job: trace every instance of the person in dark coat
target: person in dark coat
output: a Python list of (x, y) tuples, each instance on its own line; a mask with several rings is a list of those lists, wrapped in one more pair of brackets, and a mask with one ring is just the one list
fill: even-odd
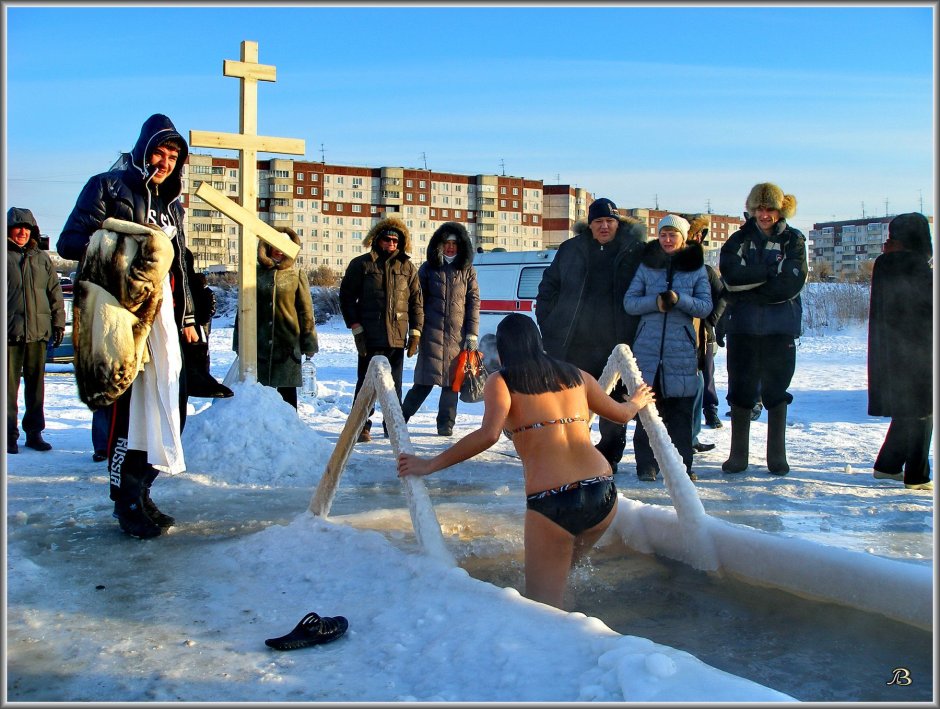
[(49, 451), (52, 447), (41, 435), (45, 427), (44, 406), (44, 378), (47, 347), (50, 340), (56, 348), (61, 344), (65, 330), (65, 307), (59, 277), (48, 254), (39, 247), (40, 229), (30, 209), (12, 207), (8, 210), (7, 303), (7, 446), (8, 454), (18, 454), (18, 397), (20, 381), (24, 381), (24, 398), (25, 408), (22, 425), (26, 438), (25, 446), (38, 451)]
[[(350, 261), (341, 281), (339, 299), (344, 321), (352, 332), (358, 353), (357, 381), (354, 394), (359, 395), (368, 366), (373, 357), (380, 355), (388, 358), (398, 398), (401, 402), (403, 362), (406, 348), (409, 357), (413, 357), (417, 351), (424, 323), (423, 303), (417, 268), (408, 253), (410, 246), (410, 233), (405, 223), (396, 216), (389, 216), (376, 223), (366, 235), (363, 244), (370, 251)], [(358, 442), (370, 442), (373, 408), (359, 435)]]
[[(185, 368), (182, 364), (181, 342), (195, 342), (198, 338), (185, 261), (184, 211), (180, 201), (182, 190), (182, 169), (188, 154), (188, 145), (169, 118), (162, 114), (155, 114), (146, 119), (131, 153), (124, 153), (111, 170), (91, 177), (82, 190), (58, 240), (57, 251), (64, 258), (82, 262), (91, 237), (109, 217), (144, 225), (152, 225), (166, 233), (172, 243), (173, 259), (165, 290), (170, 305), (165, 319), (161, 313), (160, 320), (167, 329), (174, 329), (176, 337), (168, 337), (157, 356), (162, 373), (156, 374), (154, 359), (139, 373), (131, 386), (111, 405), (108, 450), (110, 497), (115, 503), (113, 512), (123, 532), (138, 538), (153, 538), (175, 523), (174, 518), (161, 511), (150, 497), (150, 489), (160, 471), (180, 472), (186, 468), (179, 436), (180, 420), (180, 402), (186, 399)], [(154, 381), (168, 398), (161, 410), (160, 437), (153, 434), (152, 420), (157, 414), (155, 410), (145, 412), (144, 393), (152, 404), (158, 394), (149, 383)], [(156, 337), (151, 331), (150, 342)]]
[[(297, 388), (302, 385), (301, 356), (309, 360), (319, 350), (312, 299), (306, 273), (295, 266), (295, 259), (259, 239), (256, 277), (257, 313), (257, 379), (260, 384), (276, 388), (286, 402), (297, 409)], [(294, 230), (288, 227), (277, 227), (278, 231), (284, 233), (296, 244), (300, 245), (301, 239)], [(239, 335), (236, 320), (233, 347), (237, 352)]]
[(752, 188), (745, 202), (749, 217), (741, 229), (732, 235), (720, 250), (719, 271), (726, 286), (728, 303), (722, 320), (727, 344), (728, 402), (731, 407), (732, 440), (729, 458), (721, 465), (725, 473), (739, 473), (748, 469), (749, 429), (755, 406), (761, 400), (768, 413), (767, 468), (771, 474), (783, 475), (789, 472), (785, 440), (787, 407), (794, 400), (788, 390), (796, 365), (796, 340), (802, 332), (802, 307), (800, 295), (806, 281), (808, 269), (805, 236), (785, 221), (796, 213), (796, 198), (772, 183), (759, 183)]
[(896, 216), (889, 224), (889, 236), (883, 247), (884, 253), (875, 260), (871, 284), (868, 343), (868, 415), (891, 417), (886, 437), (874, 464), (874, 477), (902, 480), (908, 489), (933, 490), (929, 464), (932, 430), (932, 390), (933, 298), (932, 249), (929, 223), (921, 213), (908, 213)]
[(402, 410), (406, 423), (420, 407), (435, 385), (441, 387), (437, 419), (437, 435), (452, 436), (459, 395), (451, 387), (457, 358), (461, 350), (476, 350), (478, 338), (480, 299), (476, 273), (473, 263), (474, 254), (471, 240), (464, 225), (454, 222), (448, 222), (441, 225), (433, 234), (427, 248), (427, 259), (421, 266), (418, 273), (423, 299), (424, 323), (414, 374), (414, 384), (405, 397)]
[[(623, 297), (638, 267), (646, 235), (646, 227), (637, 220), (620, 214), (612, 200), (601, 198), (594, 201), (589, 208), (587, 222), (577, 222), (573, 228), (574, 235), (560, 245), (554, 259), (543, 275), (536, 298), (535, 313), (547, 355), (573, 364), (599, 379), (613, 348), (622, 343), (631, 346), (639, 318), (624, 312)], [(600, 417), (598, 427), (601, 437), (597, 446), (616, 474), (626, 443), (626, 426)], [(610, 394), (616, 401), (625, 401), (628, 393), (621, 381)]]
[(216, 306), (214, 293), (208, 285), (206, 275), (195, 271), (194, 266), (194, 257), (190, 249), (186, 248), (185, 256), (193, 303), (198, 339), (196, 343), (181, 342), (186, 370), (187, 396), (199, 398), (228, 398), (234, 395), (232, 390), (212, 377), (208, 338), (211, 327), (211, 322)]
[[(692, 469), (692, 425), (693, 405), (699, 382), (696, 343), (696, 320), (707, 316), (713, 309), (703, 250), (699, 243), (686, 241), (689, 224), (683, 217), (669, 214), (658, 223), (658, 240), (645, 244), (641, 263), (623, 299), (623, 307), (628, 313), (641, 317), (634, 340), (633, 351), (644, 381), (652, 387), (656, 395), (655, 405), (672, 441), (683, 460), (690, 479), (698, 479)], [(660, 468), (654, 456), (645, 427), (638, 419), (634, 434), (634, 447), (638, 479), (646, 481), (655, 481)]]
[[(705, 263), (713, 305), (713, 310), (707, 317), (696, 320), (697, 347), (699, 372), (699, 384), (693, 409), (693, 449), (697, 452), (705, 452), (716, 448), (714, 443), (703, 443), (698, 440), (704, 415), (707, 426), (720, 429), (723, 425), (718, 415), (718, 398), (714, 378), (714, 359), (718, 345), (716, 334), (716, 327), (720, 320), (726, 305), (725, 296), (725, 287), (718, 273), (709, 264)], [(707, 242), (708, 226), (708, 217), (703, 215), (689, 217), (689, 242), (698, 243), (704, 247)]]

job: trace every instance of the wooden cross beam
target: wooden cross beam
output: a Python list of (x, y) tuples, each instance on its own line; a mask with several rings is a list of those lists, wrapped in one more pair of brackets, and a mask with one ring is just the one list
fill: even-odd
[(242, 41), (240, 61), (223, 60), (223, 76), (240, 78), (240, 132), (236, 134), (191, 130), (189, 144), (195, 147), (234, 149), (239, 152), (239, 165), (241, 206), (205, 182), (196, 190), (196, 195), (239, 224), (239, 335), (238, 351), (240, 380), (257, 379), (257, 349), (256, 274), (257, 250), (255, 236), (295, 259), (300, 247), (294, 242), (259, 219), (257, 215), (257, 152), (294, 154), (301, 155), (305, 153), (305, 140), (257, 136), (257, 81), (276, 81), (276, 66), (258, 64), (258, 42)]

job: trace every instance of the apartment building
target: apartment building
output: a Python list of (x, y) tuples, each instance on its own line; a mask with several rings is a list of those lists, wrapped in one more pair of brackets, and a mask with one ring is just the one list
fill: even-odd
[[(294, 228), (302, 242), (297, 264), (306, 269), (327, 266), (341, 274), (350, 260), (364, 252), (362, 243), (371, 226), (392, 213), (404, 220), (412, 234), (412, 256), (419, 263), (425, 259), (426, 247), (435, 230), (444, 222), (457, 221), (466, 227), (475, 247), (513, 251), (542, 249), (543, 182), (504, 175), (465, 175), (399, 167), (360, 167), (282, 159), (257, 161), (259, 176), (257, 214), (268, 224)], [(194, 195), (202, 181), (207, 181), (238, 202), (238, 161), (191, 153), (183, 175), (184, 205), (187, 210), (187, 227), (197, 269), (218, 268), (235, 271), (238, 266), (238, 225)]]
[[(808, 258), (811, 271), (841, 280), (870, 275), (871, 264), (882, 252), (883, 243), (888, 237), (888, 225), (895, 215), (882, 217), (815, 223), (807, 236), (808, 244)], [(933, 236), (933, 217), (927, 216), (931, 232)]]
[(578, 221), (586, 220), (589, 206), (594, 200), (593, 194), (583, 189), (569, 185), (545, 185), (543, 191), (543, 212), (542, 239), (544, 248), (557, 248), (562, 242), (571, 237), (573, 225)]

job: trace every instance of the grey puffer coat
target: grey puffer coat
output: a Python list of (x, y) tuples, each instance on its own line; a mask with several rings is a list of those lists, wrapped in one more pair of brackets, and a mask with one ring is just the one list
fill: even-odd
[[(259, 241), (256, 277), (257, 305), (257, 350), (258, 364), (257, 379), (260, 384), (273, 387), (299, 387), (302, 383), (301, 365), (304, 355), (312, 355), (319, 351), (313, 305), (306, 273), (296, 268), (294, 259), (284, 255), (278, 264), (271, 256), (271, 247), (263, 241)], [(282, 228), (283, 232), (299, 245), (301, 239), (292, 229)], [(236, 320), (235, 347), (237, 351), (238, 333)]]
[[(658, 240), (649, 242), (645, 247), (642, 261), (624, 297), (624, 309), (630, 313), (641, 317), (632, 349), (645, 382), (654, 386), (657, 371), (661, 373), (660, 391), (663, 398), (694, 397), (698, 387), (695, 319), (707, 317), (713, 310), (710, 286), (704, 264), (703, 250), (699, 244), (691, 242), (670, 256), (665, 253)], [(657, 305), (657, 295), (670, 289), (679, 296), (678, 302), (669, 312), (660, 312)]]
[[(367, 348), (404, 348), (409, 330), (422, 331), (424, 319), (421, 290), (418, 278), (418, 271), (407, 252), (410, 248), (410, 233), (404, 222), (396, 217), (388, 217), (381, 220), (370, 229), (363, 242), (371, 251), (351, 260), (341, 281), (339, 299), (345, 324), (350, 328), (358, 322), (365, 330)], [(386, 258), (380, 254), (375, 240), (381, 232), (389, 228), (397, 230), (401, 236), (398, 249)]]
[[(424, 324), (414, 375), (415, 384), (446, 387), (452, 383), (452, 366), (467, 335), (478, 335), (480, 302), (476, 271), (472, 264), (473, 260), (472, 242), (465, 228), (459, 223), (447, 222), (435, 231), (427, 247), (427, 261), (418, 269), (423, 298)], [(450, 234), (456, 235), (458, 250), (452, 263), (446, 263), (443, 253), (444, 240)]]
[(8, 215), (8, 227), (17, 224), (29, 224), (31, 228), (31, 237), (22, 248), (8, 238), (7, 279), (7, 308), (8, 342), (24, 343), (50, 340), (54, 327), (65, 328), (64, 300), (58, 275), (48, 254), (38, 247), (39, 229), (29, 210), (13, 208)]

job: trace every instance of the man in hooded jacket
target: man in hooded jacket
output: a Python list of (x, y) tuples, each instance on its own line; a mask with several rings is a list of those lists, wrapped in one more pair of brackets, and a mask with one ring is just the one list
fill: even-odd
[[(381, 355), (388, 358), (399, 402), (402, 394), (402, 377), (405, 348), (409, 357), (413, 357), (417, 351), (424, 323), (423, 302), (417, 269), (407, 252), (410, 248), (410, 233), (405, 223), (397, 217), (391, 216), (382, 219), (371, 228), (362, 243), (370, 252), (350, 260), (341, 282), (339, 297), (342, 314), (354, 337), (358, 355), (357, 380), (354, 396), (360, 392), (371, 358)], [(358, 442), (370, 442), (373, 408), (360, 433)]]
[(48, 451), (53, 447), (40, 435), (45, 428), (44, 407), (44, 374), (48, 340), (58, 347), (64, 337), (65, 325), (64, 300), (58, 275), (48, 254), (39, 247), (40, 229), (30, 209), (11, 207), (8, 211), (7, 301), (8, 338), (7, 355), (7, 454), (18, 454), (18, 396), (20, 380), (24, 381), (24, 396), (25, 410), (22, 422), (27, 447), (40, 451)]
[[(165, 378), (156, 385), (164, 390), (159, 398), (163, 404), (159, 434), (145, 424), (155, 416), (151, 403), (143, 401), (143, 391), (135, 398), (135, 391), (147, 366), (139, 372), (133, 384), (110, 407), (111, 428), (108, 443), (108, 459), (111, 499), (115, 502), (114, 515), (124, 533), (141, 539), (155, 537), (175, 522), (174, 518), (160, 511), (150, 496), (151, 485), (161, 471), (175, 473), (186, 469), (179, 437), (181, 427), (180, 408), (185, 412), (186, 391), (180, 341), (198, 342), (193, 304), (188, 284), (185, 256), (184, 213), (180, 200), (182, 189), (181, 171), (188, 154), (188, 144), (167, 116), (155, 113), (145, 121), (132, 151), (124, 154), (110, 171), (92, 176), (83, 188), (58, 240), (58, 253), (66, 259), (83, 260), (91, 237), (108, 217), (157, 227), (167, 234), (173, 246), (173, 259), (164, 293), (169, 306), (160, 317), (165, 329), (176, 331), (161, 339), (160, 347), (151, 347)], [(151, 331), (149, 342), (153, 344), (157, 336)], [(129, 440), (144, 441), (133, 448)]]
[[(599, 198), (590, 205), (587, 221), (574, 224), (574, 236), (561, 244), (555, 257), (543, 275), (536, 298), (535, 311), (546, 354), (571, 363), (598, 379), (614, 347), (621, 343), (632, 346), (639, 318), (624, 312), (623, 297), (638, 268), (646, 239), (646, 229), (639, 221), (619, 214), (611, 199)], [(626, 426), (600, 417), (597, 426), (602, 437), (596, 446), (609, 462), (615, 474), (626, 444)], [(618, 401), (626, 401), (626, 388), (620, 381), (610, 395)]]

